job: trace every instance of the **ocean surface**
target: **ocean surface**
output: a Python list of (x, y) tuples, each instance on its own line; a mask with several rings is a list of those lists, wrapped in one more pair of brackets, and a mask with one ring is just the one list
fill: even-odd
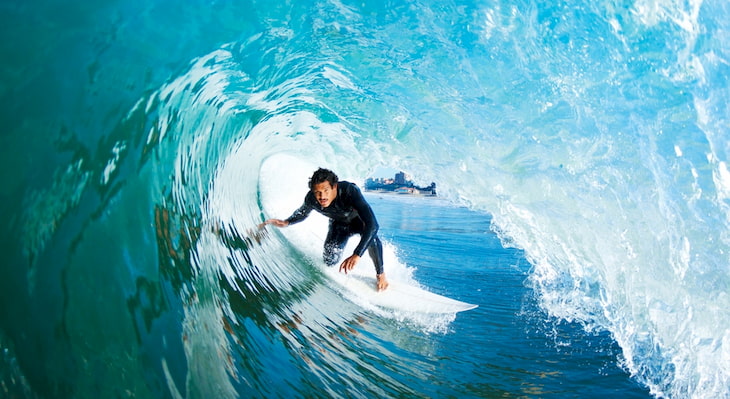
[[(465, 1), (229, 0), (66, 1), (6, 0), (0, 6), (0, 201), (2, 260), (0, 284), (0, 398), (260, 398), (325, 397), (730, 398), (730, 4), (723, 0)], [(436, 317), (392, 312), (355, 301), (333, 285), (318, 268), (322, 220), (312, 219), (305, 239), (291, 239), (285, 230), (256, 228), (267, 217), (287, 217), (306, 194), (306, 178), (318, 165), (335, 170), (341, 178), (361, 184), (381, 168), (406, 171), (421, 187), (436, 181), (439, 199), (366, 194), (380, 222), (386, 249), (386, 273), (449, 297), (480, 305), (472, 311)]]

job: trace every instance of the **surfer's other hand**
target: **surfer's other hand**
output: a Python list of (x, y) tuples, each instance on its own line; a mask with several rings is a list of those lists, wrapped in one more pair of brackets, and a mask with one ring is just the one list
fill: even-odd
[(258, 228), (260, 229), (266, 226), (266, 225), (273, 224), (274, 226), (282, 228), (288, 226), (289, 224), (287, 221), (279, 219), (269, 219), (259, 225)]
[(376, 275), (377, 279), (376, 286), (377, 284), (377, 291), (382, 291), (386, 289), (389, 285), (388, 281), (387, 281), (384, 273), (382, 273)]
[(339, 270), (340, 272), (345, 271), (343, 272), (347, 273), (352, 270), (360, 259), (360, 256), (353, 254), (344, 261), (341, 265)]

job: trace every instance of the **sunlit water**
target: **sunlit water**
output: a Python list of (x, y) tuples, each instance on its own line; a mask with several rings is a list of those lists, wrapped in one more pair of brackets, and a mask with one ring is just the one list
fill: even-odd
[[(3, 241), (5, 260), (0, 281), (1, 393), (23, 397), (78, 397), (547, 396), (730, 397), (730, 309), (728, 125), (728, 6), (723, 1), (524, 2), (195, 2), (183, 5), (173, 1), (46, 4), (32, 1), (3, 4), (1, 82)], [(266, 162), (284, 154), (300, 164), (331, 167), (343, 178), (359, 183), (381, 165), (408, 171), (418, 183), (437, 182), (441, 199), (427, 203), (372, 197), (388, 246), (392, 272), (445, 295), (480, 305), (476, 310), (438, 320), (394, 314), (350, 301), (318, 272), (312, 244), (292, 241), (279, 231), (254, 230), (269, 215), (277, 184), (305, 194), (307, 170), (284, 171), (272, 176)], [(279, 205), (298, 204), (299, 194)]]

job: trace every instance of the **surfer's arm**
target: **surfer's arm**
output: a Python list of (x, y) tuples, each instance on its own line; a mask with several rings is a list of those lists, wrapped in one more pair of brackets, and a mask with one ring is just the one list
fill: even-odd
[(311, 210), (306, 210), (304, 206), (295, 211), (289, 218), (283, 220), (274, 218), (267, 220), (259, 225), (259, 228), (262, 228), (267, 225), (273, 225), (280, 228), (286, 227), (299, 222), (306, 218)]
[(259, 225), (259, 229), (263, 227), (270, 224), (280, 228), (284, 227), (301, 222), (303, 220), (309, 215), (312, 209), (311, 201), (308, 194), (303, 204), (286, 219), (283, 220), (274, 218), (266, 220), (266, 221)]
[(311, 193), (306, 196), (303, 204), (286, 219), (282, 222), (286, 223), (285, 226), (295, 224), (300, 222), (307, 218), (311, 212), (313, 208), (312, 201), (315, 201), (312, 195), (310, 199), (310, 196)]
[(352, 198), (352, 205), (357, 211), (359, 216), (363, 222), (364, 226), (360, 241), (354, 252), (358, 257), (362, 257), (376, 235), (378, 231), (379, 226), (374, 214), (370, 206), (367, 202), (358, 188), (354, 184), (351, 192)]

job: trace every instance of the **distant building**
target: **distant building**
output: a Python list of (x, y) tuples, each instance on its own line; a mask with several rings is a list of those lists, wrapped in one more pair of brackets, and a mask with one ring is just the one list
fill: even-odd
[(436, 196), (436, 184), (434, 183), (427, 187), (419, 187), (414, 185), (407, 175), (403, 171), (396, 174), (394, 179), (376, 178), (368, 178), (365, 182), (365, 189), (368, 191), (391, 192), (401, 194), (407, 194), (429, 196)]

